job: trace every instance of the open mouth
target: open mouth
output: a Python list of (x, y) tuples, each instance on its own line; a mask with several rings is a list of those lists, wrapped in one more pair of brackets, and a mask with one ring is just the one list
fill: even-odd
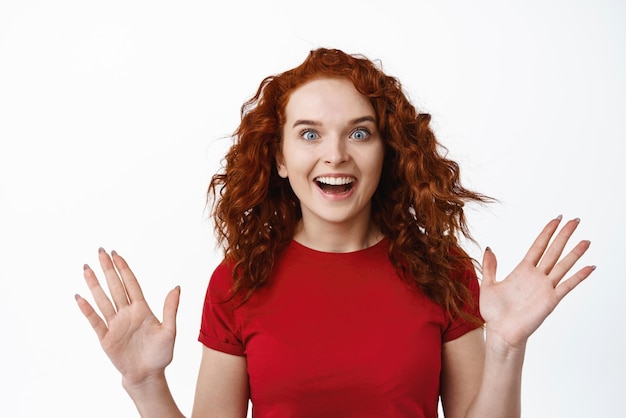
[(329, 194), (339, 194), (346, 193), (351, 190), (356, 179), (352, 177), (317, 177), (314, 181), (323, 192)]

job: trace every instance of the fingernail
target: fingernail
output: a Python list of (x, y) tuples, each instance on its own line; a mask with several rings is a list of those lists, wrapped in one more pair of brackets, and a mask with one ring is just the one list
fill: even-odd
[(591, 265), (593, 266), (590, 266), (592, 270), (595, 270), (596, 269), (596, 265)]
[(98, 252), (101, 253), (105, 252), (104, 248), (103, 247), (99, 247)]
[(86, 270), (90, 269), (89, 265), (88, 264), (84, 264), (83, 269)]
[(81, 298), (79, 294), (75, 294), (74, 297), (77, 302), (80, 298)]
[(112, 250), (111, 253), (112, 256), (118, 256), (117, 252), (114, 250)]
[(488, 245), (486, 248), (486, 251), (490, 251), (491, 253), (491, 249)]
[(562, 220), (563, 216), (564, 215), (560, 214), (554, 219), (556, 219), (560, 221)]
[(580, 218), (575, 218), (574, 221), (578, 223), (580, 223)]

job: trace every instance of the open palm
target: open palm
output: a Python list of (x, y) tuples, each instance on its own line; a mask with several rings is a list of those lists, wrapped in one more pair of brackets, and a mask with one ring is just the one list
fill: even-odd
[(96, 333), (103, 349), (114, 365), (121, 373), (126, 382), (139, 383), (152, 376), (161, 373), (172, 360), (176, 331), (176, 314), (178, 306), (180, 291), (178, 287), (169, 292), (165, 300), (163, 312), (163, 323), (158, 320), (146, 302), (138, 282), (124, 259), (114, 252), (110, 256), (100, 248), (99, 259), (111, 296), (111, 300), (103, 290), (93, 270), (85, 265), (84, 276), (102, 317), (97, 313), (87, 300), (77, 295), (76, 299), (81, 311), (88, 320)]
[(581, 241), (567, 254), (561, 257), (567, 243), (579, 223), (578, 218), (567, 222), (552, 241), (550, 242), (560, 223), (562, 217), (558, 217), (547, 224), (538, 236), (523, 259), (511, 273), (502, 281), (496, 281), (496, 257), (488, 248), (483, 258), (483, 278), (480, 293), (480, 310), (489, 332), (496, 335), (510, 347), (521, 347), (567, 294), (593, 272), (595, 266), (586, 266), (564, 280), (569, 271), (589, 247), (590, 241)]

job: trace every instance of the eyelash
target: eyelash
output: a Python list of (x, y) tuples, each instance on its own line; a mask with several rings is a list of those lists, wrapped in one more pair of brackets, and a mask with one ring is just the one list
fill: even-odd
[(360, 131), (364, 132), (364, 138), (356, 139), (361, 141), (369, 139), (369, 138), (371, 135), (371, 133), (369, 129), (361, 127), (359, 127), (352, 131), (352, 132), (350, 135), (350, 137), (354, 137), (353, 136), (356, 132)]
[[(357, 140), (361, 141), (369, 139), (371, 135), (371, 133), (369, 129), (361, 127), (355, 129), (350, 133), (350, 137)], [(307, 141), (312, 141), (316, 139), (319, 139), (320, 135), (314, 130), (310, 129), (306, 129), (300, 132), (300, 137), (301, 137)], [(364, 138), (353, 138), (354, 134), (360, 131), (364, 133)], [(312, 133), (316, 135), (316, 137), (311, 139), (304, 138), (308, 133)]]
[[(316, 139), (319, 139), (320, 135), (315, 131), (311, 129), (306, 129), (300, 132), (300, 137), (301, 137), (306, 141), (312, 141)], [(310, 139), (305, 138), (306, 135), (310, 133), (312, 133), (316, 135), (316, 138)]]

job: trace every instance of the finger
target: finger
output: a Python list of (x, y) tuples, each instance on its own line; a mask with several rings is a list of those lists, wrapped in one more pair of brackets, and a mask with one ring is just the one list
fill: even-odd
[(562, 219), (561, 214), (558, 217), (552, 220), (545, 226), (541, 232), (537, 237), (531, 246), (524, 258), (525, 260), (535, 266), (538, 264), (544, 253), (551, 239), (559, 224)]
[(559, 284), (556, 288), (556, 294), (559, 301), (563, 299), (567, 294), (577, 286), (591, 274), (596, 268), (596, 266), (586, 266), (580, 270), (575, 274), (566, 280)]
[(548, 248), (540, 262), (538, 268), (545, 274), (549, 274), (559, 259), (568, 241), (580, 223), (580, 219), (576, 218), (567, 222), (565, 226), (559, 232), (552, 243)]
[(488, 246), (485, 251), (483, 256), (482, 269), (482, 283), (488, 285), (496, 282), (497, 259), (495, 255)]
[(122, 257), (114, 251), (112, 251), (111, 256), (114, 264), (122, 279), (128, 298), (131, 303), (134, 302), (145, 301), (144, 296), (140, 286), (134, 274), (123, 257)]
[(562, 279), (571, 269), (575, 264), (585, 253), (589, 249), (590, 245), (590, 241), (585, 240), (578, 243), (562, 260), (558, 262), (554, 268), (550, 273), (549, 276), (554, 286), (556, 286)]
[(117, 271), (116, 270), (110, 257), (103, 248), (99, 248), (99, 259), (101, 267), (104, 273), (111, 296), (117, 310), (129, 304), (129, 302), (126, 291)]
[(101, 341), (107, 333), (108, 329), (105, 323), (99, 315), (95, 311), (88, 301), (81, 297), (80, 295), (76, 294), (75, 299), (81, 312), (85, 316), (96, 333), (97, 337)]
[(114, 317), (116, 313), (115, 309), (110, 300), (102, 288), (93, 270), (85, 263), (83, 275), (98, 308), (108, 323)]
[(176, 286), (175, 288), (170, 291), (166, 297), (164, 304), (163, 313), (163, 327), (174, 334), (176, 333), (176, 317), (179, 304), (180, 296), (180, 286)]

